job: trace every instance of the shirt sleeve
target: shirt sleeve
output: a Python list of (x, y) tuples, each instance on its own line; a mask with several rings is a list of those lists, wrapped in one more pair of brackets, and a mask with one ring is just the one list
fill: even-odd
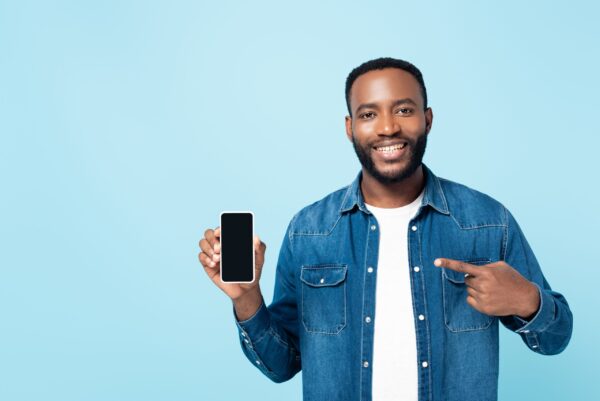
[(264, 300), (255, 314), (247, 320), (239, 321), (233, 308), (234, 319), (238, 329), (241, 347), (248, 360), (272, 381), (279, 383), (291, 379), (301, 368), (298, 338), (298, 316), (296, 299), (296, 290), (292, 250), (291, 223), (289, 224), (281, 247), (277, 264), (273, 300), (269, 306), (265, 305)]
[(530, 320), (525, 320), (518, 316), (500, 316), (501, 323), (510, 330), (519, 334), (528, 348), (537, 353), (547, 355), (553, 355), (562, 352), (570, 341), (573, 325), (572, 313), (564, 296), (553, 290), (545, 278), (534, 254), (520, 227), (510, 212), (505, 208), (507, 219), (507, 228), (505, 236), (504, 261), (517, 270), (526, 278), (536, 285), (540, 296), (540, 302), (538, 310)]

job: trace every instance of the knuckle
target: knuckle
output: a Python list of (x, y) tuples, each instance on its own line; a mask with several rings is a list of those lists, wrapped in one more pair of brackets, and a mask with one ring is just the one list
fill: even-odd
[(206, 253), (202, 252), (198, 255), (201, 264), (206, 268), (212, 268), (211, 264), (212, 260)]
[(207, 255), (207, 257), (210, 250), (211, 252), (211, 247), (209, 243), (206, 239), (203, 239), (200, 243), (200, 247)]

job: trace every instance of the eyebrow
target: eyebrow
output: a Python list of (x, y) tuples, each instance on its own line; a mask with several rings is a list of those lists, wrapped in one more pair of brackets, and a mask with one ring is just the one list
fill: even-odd
[[(415, 106), (417, 106), (416, 102), (414, 101), (410, 98), (405, 98), (401, 99), (398, 99), (393, 102), (392, 107), (397, 106), (401, 104), (407, 104), (405, 103), (411, 104)], [(355, 114), (356, 114), (361, 110), (367, 108), (369, 108), (378, 109), (378, 105), (375, 103), (366, 103), (359, 105), (359, 107), (355, 110)]]

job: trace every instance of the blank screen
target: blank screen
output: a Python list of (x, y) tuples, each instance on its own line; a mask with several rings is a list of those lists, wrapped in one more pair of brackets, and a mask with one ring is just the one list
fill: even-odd
[(252, 213), (223, 213), (221, 217), (221, 275), (223, 281), (236, 282), (248, 282), (252, 281), (254, 268), (253, 261), (253, 238)]

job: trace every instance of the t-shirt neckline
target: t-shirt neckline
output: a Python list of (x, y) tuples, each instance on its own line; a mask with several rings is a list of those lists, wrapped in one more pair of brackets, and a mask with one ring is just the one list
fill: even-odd
[(394, 208), (383, 208), (374, 206), (369, 204), (365, 202), (367, 209), (373, 212), (378, 214), (391, 215), (400, 215), (407, 214), (414, 210), (414, 209), (419, 207), (424, 194), (424, 188), (416, 199), (410, 203), (406, 205), (400, 207)]

